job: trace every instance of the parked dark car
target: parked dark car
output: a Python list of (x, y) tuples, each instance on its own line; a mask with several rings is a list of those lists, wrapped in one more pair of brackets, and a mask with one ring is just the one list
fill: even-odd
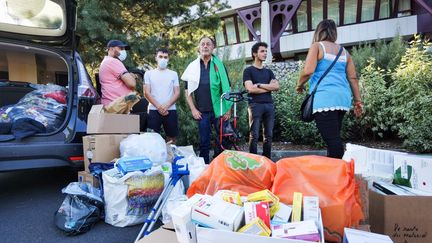
[(76, 51), (76, 38), (75, 34), (76, 16), (76, 2), (72, 0), (51, 0), (39, 1), (5, 0), (0, 3), (0, 159), (0, 171), (48, 167), (68, 166), (81, 167), (83, 163), (82, 136), (85, 135), (87, 115), (92, 105), (96, 102), (98, 95), (79, 55)]

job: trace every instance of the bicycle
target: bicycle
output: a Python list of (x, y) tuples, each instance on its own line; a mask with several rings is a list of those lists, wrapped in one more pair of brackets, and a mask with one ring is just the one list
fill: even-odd
[[(219, 123), (219, 145), (222, 150), (231, 149), (231, 145), (235, 150), (239, 151), (243, 151), (247, 150), (241, 145), (245, 145), (245, 141), (243, 136), (237, 129), (237, 121), (238, 117), (237, 112), (237, 103), (249, 100), (249, 97), (246, 97), (247, 91), (243, 90), (243, 91), (230, 92), (224, 93), (220, 96), (220, 109), (221, 113), (222, 113), (222, 103), (224, 99), (230, 101), (234, 103), (233, 108), (234, 115), (233, 116), (233, 124), (229, 121), (223, 122), (223, 114), (220, 113)], [(223, 145), (223, 141), (228, 142), (228, 145), (226, 146)]]

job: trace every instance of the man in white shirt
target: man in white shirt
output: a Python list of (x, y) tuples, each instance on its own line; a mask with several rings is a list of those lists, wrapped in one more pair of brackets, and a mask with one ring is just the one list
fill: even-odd
[(149, 102), (148, 113), (148, 127), (156, 132), (160, 133), (162, 124), (166, 135), (166, 140), (175, 144), (179, 129), (178, 128), (178, 117), (175, 104), (179, 97), (180, 90), (177, 72), (168, 69), (167, 67), (169, 59), (169, 54), (167, 49), (162, 48), (157, 50), (156, 55), (157, 68), (146, 72), (144, 76), (144, 95)]

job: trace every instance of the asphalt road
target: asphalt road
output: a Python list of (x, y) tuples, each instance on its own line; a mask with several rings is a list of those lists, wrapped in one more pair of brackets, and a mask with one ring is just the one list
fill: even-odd
[(61, 189), (68, 185), (69, 182), (76, 181), (77, 177), (77, 172), (67, 168), (55, 168), (51, 169), (43, 169), (0, 173), (0, 242), (11, 242), (15, 243), (20, 242), (105, 242), (133, 242), (138, 234), (142, 225), (120, 228), (109, 225), (102, 221), (98, 222), (89, 232), (76, 236), (67, 236), (59, 229), (54, 225), (54, 212), (57, 211), (66, 196), (61, 193)]

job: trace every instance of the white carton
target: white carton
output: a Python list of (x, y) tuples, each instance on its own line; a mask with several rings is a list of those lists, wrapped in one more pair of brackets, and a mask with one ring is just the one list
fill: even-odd
[(239, 229), (244, 217), (244, 212), (243, 208), (237, 205), (229, 203), (217, 198), (210, 196), (206, 195), (199, 199), (192, 207), (192, 211), (191, 216), (194, 223), (204, 226), (212, 228), (232, 231), (236, 231)]
[(171, 214), (173, 225), (174, 226), (178, 242), (183, 243), (196, 243), (196, 228), (194, 223), (192, 223), (191, 216), (192, 205), (198, 201), (199, 199), (205, 196), (201, 194), (196, 194), (184, 202), (178, 207), (173, 210)]
[[(222, 243), (220, 242), (227, 243), (264, 243), (262, 242), (269, 243), (312, 243), (309, 241), (298, 240), (292, 239), (285, 239), (269, 237), (233, 232), (224, 230), (220, 230), (212, 229), (198, 226), (196, 231), (197, 235), (197, 242), (200, 243)], [(325, 242), (323, 225), (321, 215), (320, 213), (320, 224), (318, 228), (320, 233), (321, 238), (320, 242)]]
[(410, 185), (409, 187), (420, 190), (428, 192), (432, 192), (432, 157), (416, 155), (411, 155), (408, 154), (404, 155), (396, 155), (394, 159), (394, 165), (395, 181), (397, 177), (409, 181)]
[(283, 203), (280, 203), (280, 207), (279, 209), (273, 217), (271, 221), (273, 222), (280, 223), (286, 223), (288, 222), (291, 215), (292, 209), (292, 207), (287, 205)]
[(343, 243), (371, 243), (369, 242), (378, 243), (391, 243), (393, 242), (389, 236), (385, 235), (368, 232), (354, 229), (346, 228), (344, 230), (344, 234)]
[(272, 226), (272, 237), (279, 238), (298, 239), (309, 240), (317, 243), (320, 239), (320, 234), (315, 223), (315, 221), (311, 220), (305, 220), (307, 221), (302, 221), (290, 223), (286, 223), (281, 225)]
[(319, 223), (319, 198), (315, 196), (304, 196), (303, 199), (303, 220), (313, 220), (316, 224), (318, 227)]

